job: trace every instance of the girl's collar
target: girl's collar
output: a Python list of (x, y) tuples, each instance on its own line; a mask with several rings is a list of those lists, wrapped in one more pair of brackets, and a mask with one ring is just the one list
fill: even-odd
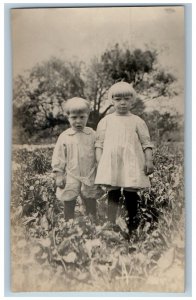
[(122, 117), (127, 116), (131, 116), (132, 114), (130, 111), (128, 114), (122, 115), (124, 114), (119, 114), (115, 112), (114, 111), (114, 115), (119, 116), (124, 116)]

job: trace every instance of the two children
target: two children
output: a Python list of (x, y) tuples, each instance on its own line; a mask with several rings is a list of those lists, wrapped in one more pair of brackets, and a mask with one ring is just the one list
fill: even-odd
[[(94, 131), (86, 126), (90, 110), (89, 103), (85, 100), (81, 98), (74, 98), (67, 101), (66, 106), (66, 110), (71, 128), (63, 132), (59, 137), (55, 147), (52, 162), (53, 170), (56, 174), (57, 196), (59, 200), (64, 201), (64, 209), (65, 219), (73, 218), (77, 195), (81, 194), (84, 201), (88, 213), (96, 215), (96, 198), (99, 193), (99, 186), (105, 186), (108, 191), (108, 220), (115, 224), (118, 205), (122, 189), (125, 198), (125, 202), (129, 218), (129, 222), (128, 227), (130, 232), (135, 228), (134, 219), (137, 212), (137, 203), (139, 198), (137, 191), (150, 186), (148, 175), (153, 172), (152, 149), (148, 128), (143, 120), (129, 111), (135, 100), (135, 92), (129, 83), (120, 82), (113, 85), (109, 91), (109, 95), (114, 106), (115, 112), (104, 117), (98, 124), (96, 138)], [(96, 171), (96, 162), (97, 160), (98, 166)]]

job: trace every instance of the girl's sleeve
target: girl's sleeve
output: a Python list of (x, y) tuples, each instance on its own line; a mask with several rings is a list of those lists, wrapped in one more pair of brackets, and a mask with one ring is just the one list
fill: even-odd
[(66, 146), (61, 134), (58, 139), (53, 152), (52, 159), (52, 168), (53, 172), (60, 172), (64, 173), (65, 171), (67, 157), (66, 156)]
[(151, 141), (151, 140), (148, 128), (144, 120), (143, 120), (139, 118), (137, 124), (137, 131), (139, 138), (140, 141), (143, 149), (144, 151), (147, 148), (154, 148), (154, 146), (152, 142)]
[(106, 124), (106, 120), (105, 118), (101, 120), (98, 124), (97, 128), (96, 133), (95, 148), (102, 148), (103, 150), (103, 145), (105, 136)]

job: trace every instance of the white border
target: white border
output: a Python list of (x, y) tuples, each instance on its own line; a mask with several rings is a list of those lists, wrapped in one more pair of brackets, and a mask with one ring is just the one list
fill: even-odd
[[(77, 2), (71, 1), (67, 3), (60, 1), (56, 3), (49, 1), (42, 1), (42, 3), (38, 1), (34, 1), (34, 3), (27, 3), (23, 1), (19, 2), (11, 1), (7, 1), (0, 4), (0, 30), (1, 42), (4, 37), (4, 4), (14, 4), (12, 5), (24, 4), (24, 6), (36, 6), (35, 4), (41, 5), (41, 4), (54, 6), (59, 4), (68, 5), (66, 4), (74, 5), (78, 4), (83, 5), (87, 4), (90, 5), (101, 4), (105, 5), (114, 4), (119, 5), (132, 4), (136, 4), (136, 2), (132, 1), (126, 1), (126, 0), (121, 3), (117, 1), (99, 1), (94, 2), (76, 1)], [(156, 5), (169, 4), (192, 4), (192, 8), (193, 16), (192, 18), (193, 22), (192, 31), (193, 29), (193, 62), (192, 60), (193, 68), (193, 72), (194, 72), (195, 60), (194, 55), (196, 50), (195, 47), (195, 35), (194, 30), (195, 26), (195, 22), (194, 18), (195, 14), (194, 4), (190, 1), (162, 1), (160, 4), (155, 1), (147, 2), (149, 1), (138, 1), (137, 0), (137, 4), (145, 4), (149, 5), (152, 4)], [(5, 133), (6, 135), (6, 128), (8, 125), (9, 120), (6, 119), (8, 117), (5, 113), (5, 123), (4, 122), (4, 105), (3, 101), (4, 97), (4, 89), (3, 87), (4, 71), (2, 67), (0, 70), (0, 78), (1, 86), (0, 91), (1, 95), (0, 102), (2, 106), (0, 110), (1, 116), (1, 124), (5, 124)], [(3, 198), (0, 202), (2, 206), (0, 210), (0, 229), (1, 237), (5, 236), (4, 235), (4, 203)], [(194, 85), (195, 85), (193, 80), (193, 101), (192, 105), (193, 113), (193, 118), (192, 129), (194, 134), (195, 124), (195, 101), (196, 101)], [(193, 250), (192, 279), (196, 278), (195, 273), (195, 255), (196, 251), (195, 246), (194, 233), (193, 236)], [(159, 294), (161, 297), (155, 294), (151, 294), (150, 297), (146, 297), (145, 294), (137, 293), (139, 297), (131, 297), (137, 299), (142, 299), (142, 294), (145, 298), (150, 299), (155, 297), (157, 299), (165, 297), (164, 294)], [(0, 262), (1, 270), (4, 263), (4, 256), (3, 251), (4, 247), (3, 239), (1, 239), (0, 253)], [(0, 297), (4, 298), (3, 292), (4, 288), (4, 276), (3, 272), (1, 272), (0, 283)], [(59, 292), (54, 297), (50, 297), (51, 294), (44, 297), (47, 294), (43, 293), (35, 293), (41, 295), (35, 297), (37, 298), (44, 299), (49, 297), (51, 299), (55, 299), (59, 296)], [(1, 149), (1, 154), (2, 152), (1, 161), (2, 165), (0, 168), (2, 174), (1, 178), (4, 178), (3, 169), (4, 160), (4, 156), (2, 146)], [(4, 64), (4, 51), (3, 47), (0, 47), (1, 61), (1, 66), (5, 65)], [(195, 191), (193, 189), (192, 193), (193, 205), (193, 213), (195, 212), (195, 203), (196, 199), (195, 195)], [(193, 154), (192, 162), (193, 170), (193, 180), (195, 177), (195, 159)], [(0, 125), (1, 140), (4, 140), (4, 127)], [(108, 299), (112, 299), (117, 296), (117, 293), (111, 297), (107, 297), (106, 293), (102, 293), (102, 297), (106, 297)], [(196, 153), (195, 144), (195, 140), (193, 139), (193, 143), (192, 154)], [(13, 298), (20, 299), (29, 298), (25, 292), (25, 295), (21, 297), (11, 297)], [(195, 296), (194, 283), (193, 286), (192, 296), (190, 295), (185, 296), (191, 298)], [(191, 174), (189, 174), (190, 193), (191, 195)], [(177, 295), (172, 295), (178, 297), (179, 300), (185, 298), (179, 294)], [(67, 297), (68, 293), (66, 296), (67, 299), (77, 299), (77, 297)], [(0, 191), (4, 191), (3, 185), (2, 183)], [(82, 297), (89, 297), (88, 293)], [(189, 81), (189, 89), (191, 89), (191, 84)], [(195, 213), (193, 215), (193, 222), (195, 218)], [(174, 298), (167, 295), (166, 298)], [(118, 297), (118, 299), (122, 299), (126, 297)], [(193, 225), (193, 233), (195, 232), (194, 229), (194, 222)], [(100, 293), (96, 294), (99, 298)], [(191, 94), (191, 90), (187, 92)], [(189, 160), (192, 158), (189, 156)], [(188, 152), (189, 155), (192, 153)], [(3, 41), (1, 44), (3, 46)], [(193, 78), (195, 78), (194, 73)], [(188, 129), (191, 131), (191, 128)], [(80, 297), (82, 296), (80, 293)], [(6, 148), (5, 153), (6, 155)]]
[[(1, 68), (0, 69), (0, 100), (1, 98), (0, 105), (1, 105), (0, 110), (0, 119), (3, 125), (4, 123), (4, 85), (3, 87), (4, 81), (4, 71), (3, 67)], [(1, 174), (0, 189), (2, 191), (2, 195), (4, 195), (4, 183), (2, 179), (4, 178), (3, 170), (4, 168), (4, 156), (3, 147), (1, 147), (1, 151), (0, 170)], [(4, 200), (3, 202), (4, 197), (5, 196), (2, 197), (0, 212), (0, 236), (3, 237), (4, 235)], [(2, 43), (1, 43), (3, 46), (4, 28), (4, 19), (3, 8), (3, 4), (0, 4), (0, 35)], [(4, 267), (4, 241), (2, 237), (1, 239), (1, 249), (2, 249), (0, 253), (0, 265)], [(4, 296), (3, 295), (4, 280), (4, 276), (3, 272), (1, 272), (0, 273), (0, 297)], [(4, 64), (4, 48), (0, 46), (0, 65), (3, 66)], [(0, 140), (3, 141), (4, 139), (3, 131), (4, 127), (0, 125)], [(1, 268), (2, 270), (3, 271), (3, 268)]]

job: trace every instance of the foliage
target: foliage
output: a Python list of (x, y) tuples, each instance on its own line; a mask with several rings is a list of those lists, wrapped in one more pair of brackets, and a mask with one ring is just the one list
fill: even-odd
[(98, 222), (96, 223), (85, 215), (85, 210), (79, 197), (75, 214), (75, 219), (68, 222), (64, 222), (62, 205), (55, 197), (55, 191), (54, 180), (51, 174), (50, 163), (53, 146), (43, 147), (14, 147), (13, 152), (12, 192), (11, 213), (12, 235), (12, 259), (13, 289), (20, 291), (150, 291), (179, 291), (179, 286), (183, 291), (184, 219), (183, 172), (183, 157), (182, 148), (169, 144), (158, 147), (154, 154), (155, 171), (151, 179), (152, 186), (150, 191), (141, 192), (141, 199), (138, 214), (138, 227), (129, 239), (126, 233), (126, 212), (124, 206), (123, 199), (118, 212), (117, 227), (113, 227), (107, 221), (106, 211), (107, 203), (107, 194), (97, 200), (98, 214)]
[(182, 139), (183, 129), (182, 125), (180, 121), (180, 117), (178, 114), (172, 115), (169, 112), (161, 113), (157, 110), (153, 110), (155, 111), (148, 113), (148, 114), (144, 112), (140, 113), (140, 115), (146, 122), (148, 126), (150, 134), (152, 139), (158, 141), (156, 142), (163, 141), (181, 141)]
[(105, 72), (109, 73), (114, 82), (119, 81), (124, 81), (137, 84), (137, 81), (140, 81), (145, 73), (150, 73), (153, 69), (153, 65), (156, 61), (157, 54), (156, 51), (143, 51), (139, 49), (136, 49), (131, 52), (127, 46), (125, 49), (119, 47), (119, 44), (117, 44), (111, 49), (105, 51), (101, 58), (103, 63)]
[(155, 99), (159, 97), (171, 97), (179, 92), (175, 86), (176, 78), (170, 73), (162, 69), (158, 65), (158, 53), (154, 50), (129, 49), (129, 46), (120, 47), (118, 43), (108, 49), (99, 57), (93, 57), (91, 61), (88, 65), (78, 61), (68, 62), (62, 60), (54, 57), (34, 67), (23, 75), (19, 75), (14, 81), (13, 110), (13, 120), (15, 131), (13, 137), (15, 143), (31, 142), (35, 143), (45, 139), (49, 136), (52, 138), (58, 136), (63, 129), (67, 128), (68, 123), (63, 110), (64, 103), (68, 98), (76, 96), (84, 97), (90, 100), (92, 104), (92, 110), (88, 125), (96, 129), (98, 121), (108, 112), (108, 107), (103, 111), (109, 87), (114, 83), (118, 81), (126, 81), (132, 84), (138, 93), (138, 97), (137, 101), (140, 105), (135, 105), (134, 110), (137, 114), (145, 110), (145, 101), (151, 99)]
[(26, 78), (19, 75), (15, 81), (14, 90), (14, 108), (14, 125), (20, 124), (20, 125), (30, 136), (37, 131), (43, 131), (49, 128), (51, 129), (51, 133), (54, 127), (60, 124), (66, 124), (67, 122), (63, 109), (63, 104), (65, 100), (73, 96), (83, 96), (83, 88), (84, 84), (80, 76), (81, 69), (79, 64), (68, 63), (56, 58), (52, 58), (51, 60), (44, 62), (40, 65), (37, 65), (28, 73)]

